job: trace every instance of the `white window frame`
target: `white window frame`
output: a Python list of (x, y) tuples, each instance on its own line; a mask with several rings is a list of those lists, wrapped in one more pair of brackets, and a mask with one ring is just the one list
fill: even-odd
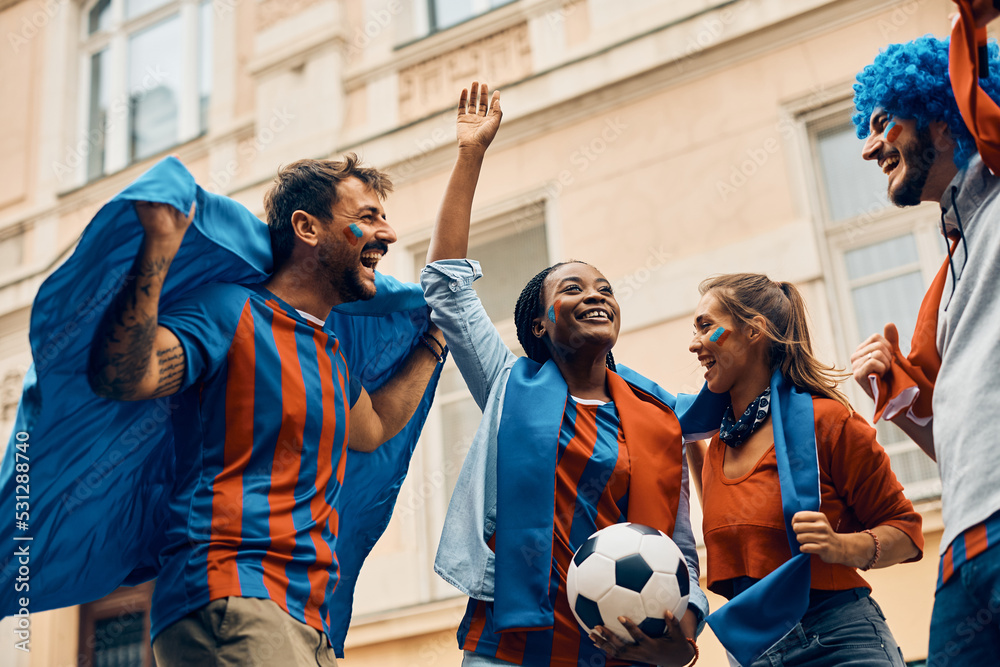
[[(133, 163), (129, 156), (129, 112), (127, 82), (127, 54), (129, 37), (175, 15), (179, 15), (183, 43), (178, 106), (178, 137), (175, 147), (201, 135), (198, 50), (200, 42), (199, 10), (203, 0), (171, 0), (156, 8), (131, 19), (125, 19), (125, 0), (110, 0), (110, 24), (106, 30), (90, 35), (88, 29), (89, 13), (101, 0), (90, 0), (83, 5), (77, 27), (80, 42), (78, 68), (80, 82), (77, 119), (77, 135), (88, 148), (76, 170), (76, 181), (81, 184), (107, 176), (123, 169)], [(92, 56), (108, 48), (109, 94), (104, 167), (102, 174), (88, 175), (89, 151), (96, 149), (89, 140), (90, 124), (91, 64)]]
[[(854, 110), (849, 84), (845, 83), (840, 89), (841, 94), (812, 95), (798, 105), (792, 104), (785, 110), (794, 118), (800, 134), (808, 204), (823, 257), (828, 296), (833, 312), (834, 335), (837, 343), (838, 365), (850, 368), (850, 357), (860, 340), (852, 293), (854, 285), (848, 278), (845, 256), (850, 251), (909, 234), (915, 239), (918, 255), (918, 266), (925, 288), (930, 284), (940, 265), (944, 247), (938, 226), (939, 211), (930, 205), (900, 208), (890, 204), (883, 208), (869, 210), (851, 218), (834, 221), (828, 219), (828, 205), (817, 142), (818, 133), (849, 123)], [(860, 413), (870, 421), (874, 410), (874, 403), (852, 378), (840, 385)], [(940, 478), (917, 481), (906, 485), (906, 494), (920, 500), (931, 500), (940, 495)], [(891, 457), (920, 449), (911, 439), (882, 444)], [(904, 274), (907, 270), (893, 270), (867, 277), (867, 281), (890, 278), (896, 271)], [(859, 141), (858, 160), (862, 160)]]

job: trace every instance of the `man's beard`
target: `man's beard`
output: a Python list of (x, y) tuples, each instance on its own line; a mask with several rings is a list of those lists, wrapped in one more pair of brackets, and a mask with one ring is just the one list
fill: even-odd
[(334, 242), (326, 242), (319, 247), (318, 259), (325, 275), (344, 303), (356, 301), (370, 300), (374, 297), (376, 291), (373, 285), (367, 284), (360, 275), (361, 267), (358, 257), (351, 251)]
[(360, 266), (352, 268), (345, 268), (342, 273), (339, 282), (334, 282), (334, 287), (338, 289), (343, 303), (373, 299), (376, 293), (374, 286), (365, 283), (360, 275)]
[(902, 162), (906, 171), (906, 177), (895, 190), (889, 190), (889, 197), (893, 204), (899, 207), (915, 206), (921, 204), (921, 196), (928, 177), (930, 169), (939, 154), (933, 143), (929, 128), (917, 128), (915, 140), (900, 150)]

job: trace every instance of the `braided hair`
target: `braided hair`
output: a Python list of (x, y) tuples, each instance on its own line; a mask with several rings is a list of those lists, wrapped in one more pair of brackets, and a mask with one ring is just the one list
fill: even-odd
[[(561, 266), (571, 263), (578, 263), (585, 264), (585, 262), (575, 261), (571, 262), (561, 262), (551, 266), (536, 274), (524, 287), (515, 305), (514, 318), (518, 340), (530, 360), (542, 364), (551, 358), (550, 352), (543, 339), (535, 336), (532, 331), (533, 324), (536, 317), (543, 315), (543, 306), (541, 296), (542, 287), (547, 277), (551, 271)], [(606, 367), (615, 372), (616, 367), (612, 352), (608, 351), (606, 359)]]

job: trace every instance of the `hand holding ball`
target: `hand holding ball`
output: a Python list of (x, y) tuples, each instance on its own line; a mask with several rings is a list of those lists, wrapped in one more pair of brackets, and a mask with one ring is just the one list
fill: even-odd
[(593, 534), (576, 552), (567, 572), (567, 590), (570, 606), (577, 621), (589, 634), (597, 625), (602, 625), (625, 641), (632, 642), (631, 636), (617, 619), (620, 615), (630, 619), (649, 637), (661, 637), (667, 627), (662, 613), (667, 609), (679, 620), (687, 610), (690, 584), (687, 566), (680, 550), (670, 538), (656, 529), (633, 523), (622, 523), (607, 527)]

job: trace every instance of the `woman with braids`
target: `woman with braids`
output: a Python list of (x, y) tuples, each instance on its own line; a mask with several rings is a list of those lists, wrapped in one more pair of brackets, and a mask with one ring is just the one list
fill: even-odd
[[(675, 666), (690, 664), (697, 656), (696, 632), (707, 611), (707, 600), (698, 586), (698, 561), (688, 513), (689, 499), (682, 444), (682, 424), (693, 433), (717, 428), (725, 397), (709, 394), (675, 399), (649, 380), (614, 363), (611, 352), (620, 328), (620, 311), (609, 281), (590, 264), (568, 261), (543, 270), (526, 285), (514, 309), (518, 338), (528, 357), (517, 357), (503, 342), (471, 285), (481, 274), (478, 263), (466, 258), (472, 200), (486, 148), (497, 132), (501, 116), (498, 92), (490, 103), (486, 87), (472, 83), (471, 96), (463, 89), (458, 112), (459, 154), (435, 226), (421, 280), (432, 313), (483, 416), (452, 496), (434, 569), (471, 598), (457, 636), (467, 665), (613, 665), (650, 663)], [(594, 531), (623, 520), (650, 525), (672, 536), (685, 555), (689, 571), (690, 605), (683, 619), (664, 613), (667, 635), (652, 640), (628, 620), (618, 632), (630, 632), (636, 643), (613, 645), (597, 632), (590, 639), (573, 618), (566, 595), (566, 575), (573, 553)], [(698, 411), (709, 415), (698, 425)]]
[(709, 589), (732, 600), (707, 620), (738, 663), (755, 667), (777, 665), (844, 666), (903, 665), (902, 656), (877, 604), (869, 597), (870, 588), (857, 571), (918, 560), (922, 554), (921, 519), (905, 496), (872, 427), (854, 411), (837, 387), (842, 375), (813, 357), (804, 301), (792, 283), (777, 283), (760, 274), (730, 274), (703, 280), (691, 349), (706, 370), (705, 379), (712, 392), (727, 392), (731, 400), (720, 430), (710, 443), (702, 474)]

